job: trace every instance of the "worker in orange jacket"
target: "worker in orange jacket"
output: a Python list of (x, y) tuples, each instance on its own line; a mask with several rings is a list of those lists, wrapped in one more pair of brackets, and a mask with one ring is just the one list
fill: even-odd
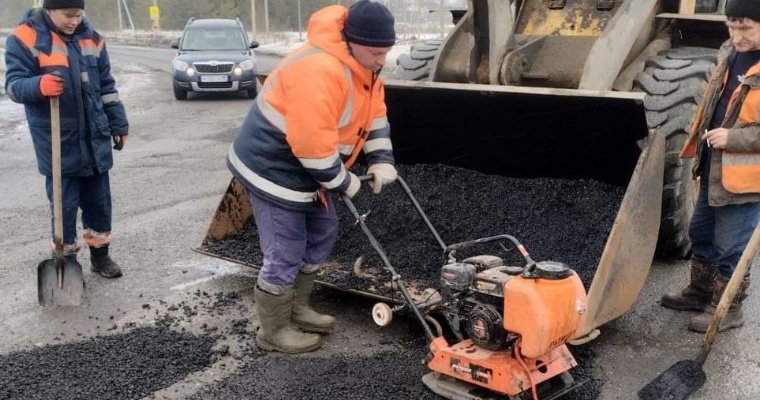
[(360, 0), (348, 8), (338, 5), (325, 7), (311, 15), (307, 28), (308, 42), (287, 56), (267, 78), (228, 153), (227, 164), (234, 176), (242, 183), (249, 195), (264, 258), (255, 289), (255, 299), (260, 325), (256, 340), (261, 349), (300, 354), (321, 347), (322, 339), (318, 333), (329, 332), (336, 323), (335, 317), (315, 312), (308, 303), (317, 272), (332, 250), (337, 236), (338, 222), (329, 192), (354, 196), (360, 188), (360, 180), (349, 170), (362, 150), (366, 157), (373, 191), (378, 194), (382, 187), (396, 179), (382, 80), (379, 76), (387, 54), (395, 42), (394, 18), (386, 7), (376, 1)]
[[(691, 331), (706, 332), (718, 303), (760, 217), (760, 0), (728, 0), (725, 10), (730, 38), (719, 50), (718, 64), (713, 73), (691, 127), (691, 134), (682, 151), (682, 156), (695, 158), (693, 176), (700, 181), (700, 188), (689, 230), (692, 247), (691, 277), (689, 285), (679, 293), (665, 294), (660, 301), (663, 306), (679, 310), (690, 310), (703, 312), (691, 319), (688, 326)], [(720, 331), (742, 326), (744, 322), (741, 306), (751, 279), (746, 275), (736, 297), (719, 327)]]

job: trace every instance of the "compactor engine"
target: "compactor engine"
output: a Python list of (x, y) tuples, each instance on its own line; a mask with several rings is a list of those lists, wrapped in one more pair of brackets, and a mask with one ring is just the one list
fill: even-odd
[(565, 345), (576, 334), (587, 306), (585, 291), (577, 274), (565, 264), (552, 261), (531, 263), (523, 267), (504, 265), (501, 258), (494, 256), (477, 256), (443, 265), (441, 275), (441, 298), (437, 311), (444, 316), (459, 342), (450, 346), (441, 336), (431, 343), (432, 356), (428, 365), (433, 372), (426, 376), (425, 383), (440, 394), (455, 390), (471, 390), (462, 387), (461, 382), (467, 382), (509, 396), (516, 396), (529, 391), (538, 391), (553, 397), (573, 387), (573, 380), (566, 372), (577, 364)]

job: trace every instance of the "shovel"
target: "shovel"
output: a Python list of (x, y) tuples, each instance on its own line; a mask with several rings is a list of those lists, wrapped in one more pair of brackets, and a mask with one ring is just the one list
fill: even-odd
[(685, 399), (704, 385), (706, 377), (702, 367), (712, 347), (721, 322), (738, 291), (739, 287), (751, 265), (752, 260), (760, 247), (760, 224), (757, 225), (722, 295), (712, 320), (708, 328), (700, 351), (694, 360), (684, 360), (678, 361), (639, 391), (639, 400), (678, 400)]
[(54, 225), (55, 257), (40, 263), (37, 268), (38, 280), (38, 301), (41, 306), (77, 306), (81, 304), (84, 290), (84, 284), (81, 265), (65, 258), (63, 248), (62, 192), (61, 180), (61, 141), (59, 97), (50, 97), (52, 138), (52, 162)]

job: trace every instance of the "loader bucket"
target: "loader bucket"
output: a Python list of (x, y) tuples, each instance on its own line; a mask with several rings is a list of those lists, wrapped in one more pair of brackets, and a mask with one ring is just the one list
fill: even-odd
[[(659, 227), (665, 143), (663, 136), (649, 133), (646, 122), (642, 94), (613, 92), (406, 81), (391, 81), (386, 84), (386, 100), (396, 163), (402, 165), (441, 164), (487, 174), (521, 178), (557, 178), (573, 180), (595, 180), (618, 186), (624, 193), (601, 253), (592, 255), (596, 263), (593, 279), (586, 286), (589, 302), (582, 327), (575, 337), (583, 337), (601, 325), (621, 315), (631, 307), (644, 284), (654, 255)], [(207, 236), (195, 251), (253, 266), (257, 263), (220, 253), (213, 245), (237, 237), (250, 226), (250, 207), (240, 184), (233, 180), (212, 220)], [(398, 303), (372, 288), (339, 287), (321, 279), (320, 284)], [(415, 277), (403, 276), (415, 293), (422, 293), (424, 288), (414, 288)], [(342, 269), (351, 271), (351, 265), (343, 265)], [(562, 260), (562, 254), (556, 254), (553, 259)], [(493, 234), (514, 233), (499, 231)]]

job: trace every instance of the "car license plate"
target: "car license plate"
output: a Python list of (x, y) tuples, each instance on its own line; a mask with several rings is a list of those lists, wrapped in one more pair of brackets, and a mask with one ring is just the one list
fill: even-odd
[(201, 82), (227, 82), (229, 78), (225, 75), (201, 75), (200, 78)]

